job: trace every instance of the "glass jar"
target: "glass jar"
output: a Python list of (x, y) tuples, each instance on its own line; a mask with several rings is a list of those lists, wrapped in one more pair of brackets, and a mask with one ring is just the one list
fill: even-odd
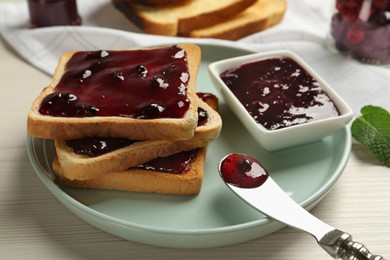
[(78, 13), (76, 0), (28, 0), (28, 4), (30, 17), (30, 28), (45, 27), (49, 26), (70, 25), (81, 25), (81, 19)]
[(335, 8), (335, 12), (332, 17), (330, 31), (332, 43), (337, 50), (354, 58), (363, 62), (377, 64), (390, 64), (390, 0), (336, 0)]

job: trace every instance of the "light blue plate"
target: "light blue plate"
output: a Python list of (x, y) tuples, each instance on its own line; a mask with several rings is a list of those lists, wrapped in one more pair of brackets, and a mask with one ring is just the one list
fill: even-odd
[[(268, 219), (248, 206), (233, 194), (221, 180), (217, 171), (218, 161), (228, 153), (237, 152), (249, 154), (259, 159), (277, 183), (298, 203), (310, 211), (328, 192), (340, 176), (349, 158), (351, 147), (351, 134), (347, 127), (318, 142), (272, 153), (263, 150), (245, 129), (220, 98), (220, 113), (223, 119), (223, 129), (218, 140), (209, 145), (205, 168), (205, 173), (202, 190), (198, 196), (176, 196), (101, 190), (84, 190), (59, 187), (51, 178), (51, 163), (55, 155), (54, 141), (27, 137), (27, 145), (29, 156), (33, 166), (41, 180), (60, 202), (77, 216), (100, 229), (128, 240), (156, 246), (180, 248), (198, 248), (222, 246), (239, 243), (261, 237), (281, 229), (284, 225)], [(202, 60), (198, 83), (198, 91), (217, 93), (208, 77), (207, 66), (214, 61), (250, 53), (246, 50), (214, 45), (202, 45)]]

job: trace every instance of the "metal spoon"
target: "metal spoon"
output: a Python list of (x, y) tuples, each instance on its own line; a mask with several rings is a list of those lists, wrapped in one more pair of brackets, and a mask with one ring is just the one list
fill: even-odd
[(219, 164), (219, 172), (226, 185), (237, 195), (252, 207), (264, 214), (278, 221), (290, 226), (304, 231), (313, 236), (324, 250), (335, 259), (350, 260), (386, 260), (381, 256), (371, 254), (363, 244), (352, 241), (351, 235), (335, 228), (327, 224), (313, 216), (289, 197), (274, 181), (256, 159), (244, 154), (230, 154), (223, 158)]

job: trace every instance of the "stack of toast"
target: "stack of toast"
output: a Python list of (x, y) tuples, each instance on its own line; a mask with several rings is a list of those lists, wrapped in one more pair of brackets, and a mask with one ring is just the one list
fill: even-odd
[(106, 51), (78, 51), (66, 53), (60, 60), (50, 85), (44, 89), (34, 102), (28, 116), (28, 133), (32, 136), (40, 138), (54, 139), (56, 155), (52, 165), (57, 180), (60, 184), (71, 187), (101, 189), (108, 189), (181, 195), (197, 194), (201, 190), (205, 157), (207, 145), (219, 136), (222, 124), (221, 118), (217, 112), (218, 101), (214, 95), (196, 92), (196, 82), (200, 61), (200, 47), (190, 44), (175, 45), (150, 48)]
[(287, 8), (286, 0), (226, 0), (220, 1), (198, 0), (181, 0), (177, 1), (165, 0), (112, 0), (113, 5), (133, 23), (146, 33), (169, 36), (179, 36), (199, 38), (214, 38), (230, 40), (236, 40), (246, 36), (266, 29), (280, 22), (284, 16)]

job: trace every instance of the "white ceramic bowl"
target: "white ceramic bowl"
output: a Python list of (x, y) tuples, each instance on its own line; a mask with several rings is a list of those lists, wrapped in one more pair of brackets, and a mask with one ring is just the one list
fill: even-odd
[[(351, 120), (353, 116), (353, 111), (339, 95), (307, 64), (299, 57), (295, 54), (289, 51), (273, 51), (275, 52), (257, 53), (214, 62), (209, 65), (209, 73), (212, 81), (221, 93), (225, 101), (242, 123), (264, 149), (269, 151), (273, 151), (317, 141), (325, 137), (346, 126)], [(241, 103), (222, 80), (220, 74), (229, 69), (235, 68), (243, 64), (266, 58), (271, 58), (274, 57), (288, 57), (293, 59), (300, 65), (317, 81), (332, 100), (338, 109), (340, 114), (339, 116), (319, 120), (273, 130), (269, 130), (257, 123)]]

